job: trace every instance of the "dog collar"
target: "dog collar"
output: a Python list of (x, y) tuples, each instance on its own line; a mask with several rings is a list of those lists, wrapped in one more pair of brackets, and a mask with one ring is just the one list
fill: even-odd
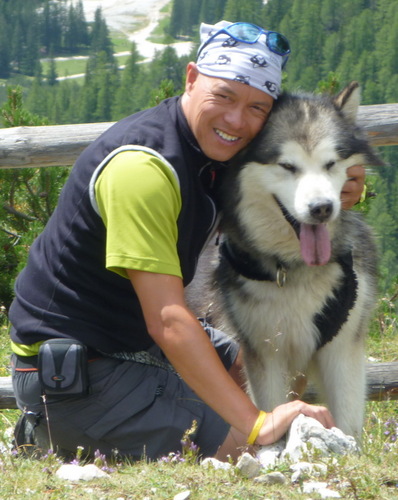
[(268, 281), (275, 282), (279, 287), (283, 287), (286, 281), (287, 271), (285, 267), (279, 262), (277, 263), (275, 275), (263, 269), (255, 259), (251, 257), (248, 253), (243, 251), (235, 246), (226, 238), (222, 243), (220, 249), (221, 256), (225, 258), (234, 270), (239, 274), (248, 279), (258, 281)]

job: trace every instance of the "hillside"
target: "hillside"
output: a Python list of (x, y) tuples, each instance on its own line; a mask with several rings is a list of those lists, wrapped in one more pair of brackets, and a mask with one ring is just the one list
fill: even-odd
[[(141, 2), (130, 0), (76, 0), (72, 3), (64, 0), (13, 0), (12, 5), (6, 0), (0, 0), (0, 47), (0, 70), (8, 69), (1, 62), (8, 61), (9, 78), (3, 78), (4, 87), (0, 89), (0, 102), (7, 103), (6, 86), (20, 86), (23, 104), (10, 103), (11, 108), (20, 105), (36, 118), (29, 123), (44, 122), (54, 124), (101, 122), (115, 121), (127, 115), (156, 103), (162, 98), (182, 92), (186, 64), (195, 54), (198, 27), (201, 21), (212, 23), (224, 18), (233, 21), (247, 21), (284, 33), (290, 40), (292, 51), (284, 77), (284, 89), (334, 92), (352, 80), (360, 81), (364, 104), (398, 102), (398, 0), (270, 0), (264, 4), (262, 0), (156, 0)], [(397, 169), (387, 166), (378, 169), (377, 175), (368, 175), (369, 190), (378, 194), (361, 207), (376, 230), (380, 254), (380, 289), (394, 295), (398, 280), (398, 188)], [(382, 148), (387, 165), (398, 165), (397, 148)], [(155, 45), (147, 39), (156, 26), (156, 37), (166, 39), (171, 45)], [(66, 73), (67, 77), (79, 73), (85, 78), (58, 80)], [(74, 58), (61, 70), (60, 58)], [(121, 42), (115, 33), (115, 28), (127, 34)], [(36, 46), (36, 63), (32, 65), (32, 51)], [(180, 38), (188, 39), (188, 44), (175, 44)], [(10, 220), (8, 229), (13, 233), (15, 222)], [(37, 41), (30, 47), (33, 34)], [(123, 50), (123, 57), (114, 56)], [(95, 9), (100, 2), (102, 10)], [(167, 15), (162, 10), (166, 5)]]

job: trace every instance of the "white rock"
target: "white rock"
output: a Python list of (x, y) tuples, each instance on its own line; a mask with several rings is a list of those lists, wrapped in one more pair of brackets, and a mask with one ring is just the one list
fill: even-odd
[(270, 468), (274, 466), (278, 461), (285, 447), (285, 440), (281, 440), (273, 444), (266, 446), (262, 446), (256, 453), (256, 457), (260, 463), (264, 468)]
[(210, 467), (210, 466), (216, 469), (228, 470), (231, 468), (231, 464), (227, 462), (223, 462), (218, 460), (214, 458), (208, 457), (209, 458), (205, 458), (201, 463), (201, 466), (206, 467)]
[(264, 484), (274, 485), (275, 484), (285, 484), (286, 482), (286, 478), (282, 473), (275, 471), (277, 472), (274, 472), (258, 476), (258, 477), (254, 478), (254, 482)]
[(173, 500), (185, 500), (189, 499), (191, 495), (191, 491), (190, 490), (186, 490), (186, 491), (181, 492), (174, 496)]
[(290, 469), (293, 473), (291, 479), (292, 483), (296, 482), (304, 476), (302, 475), (321, 476), (325, 476), (327, 473), (327, 466), (324, 464), (304, 462), (300, 462), (291, 465)]
[(314, 419), (300, 414), (293, 422), (290, 428), (285, 449), (282, 454), (282, 459), (288, 455), (292, 462), (296, 462), (300, 460), (303, 454), (307, 449), (307, 442), (323, 454), (322, 455), (327, 456), (332, 453), (341, 454), (353, 453), (358, 451), (358, 447), (354, 438), (346, 435), (340, 430), (336, 428), (330, 429), (326, 429), (321, 423)]
[(323, 498), (341, 498), (340, 494), (339, 493), (328, 488), (327, 487), (327, 483), (323, 482), (308, 482), (303, 484), (302, 489), (303, 493), (307, 493), (307, 494), (316, 492), (318, 494)]
[(251, 454), (247, 453), (243, 453), (237, 462), (236, 467), (242, 474), (248, 478), (253, 478), (259, 475), (262, 468), (262, 466), (259, 461), (254, 458)]
[(89, 464), (82, 466), (71, 464), (63, 464), (57, 471), (55, 475), (61, 479), (72, 481), (78, 481), (83, 480), (87, 481), (96, 478), (108, 477), (108, 474), (101, 470), (93, 464)]

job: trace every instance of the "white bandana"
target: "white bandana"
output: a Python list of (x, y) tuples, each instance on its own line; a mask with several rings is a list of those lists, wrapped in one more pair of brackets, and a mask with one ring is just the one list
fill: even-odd
[(283, 57), (269, 50), (266, 44), (266, 34), (261, 34), (256, 43), (250, 44), (237, 41), (227, 34), (222, 32), (215, 37), (201, 50), (204, 43), (219, 30), (232, 24), (226, 21), (222, 21), (214, 25), (201, 24), (200, 31), (201, 45), (197, 62), (198, 71), (207, 76), (232, 80), (242, 82), (258, 89), (270, 95), (276, 100), (281, 91), (282, 69)]

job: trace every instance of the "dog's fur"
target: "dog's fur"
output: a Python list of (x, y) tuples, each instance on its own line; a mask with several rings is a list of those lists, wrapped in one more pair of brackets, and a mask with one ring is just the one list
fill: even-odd
[[(226, 171), (221, 190), (222, 210), (222, 233), (221, 256), (213, 278), (215, 293), (212, 320), (223, 329), (231, 328), (243, 350), (249, 391), (258, 408), (268, 410), (301, 394), (303, 375), (313, 375), (339, 427), (346, 433), (360, 438), (366, 395), (364, 341), (376, 294), (376, 251), (371, 231), (356, 212), (341, 210), (340, 194), (346, 178), (346, 169), (352, 165), (382, 164), (355, 125), (359, 96), (359, 85), (354, 82), (334, 98), (310, 95), (282, 95), (276, 102), (268, 121), (259, 136)], [(327, 232), (332, 246), (329, 250)]]

